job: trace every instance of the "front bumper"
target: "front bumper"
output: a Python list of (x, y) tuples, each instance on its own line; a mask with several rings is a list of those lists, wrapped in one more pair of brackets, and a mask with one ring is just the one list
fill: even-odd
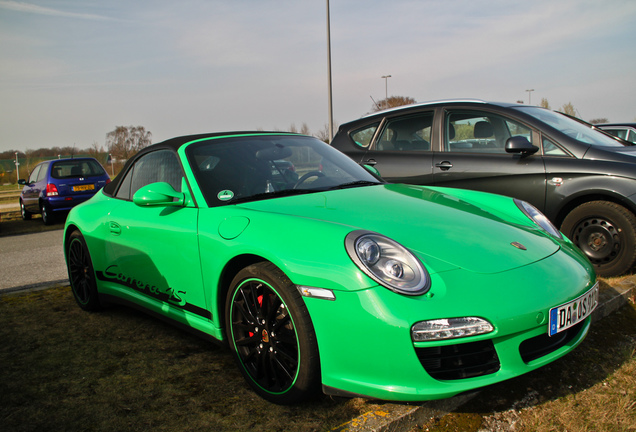
[[(416, 401), (444, 398), (521, 375), (545, 365), (563, 356), (575, 348), (585, 338), (590, 326), (590, 317), (568, 332), (548, 338), (548, 309), (578, 297), (593, 286), (595, 278), (590, 266), (577, 256), (562, 251), (534, 264), (498, 274), (480, 274), (457, 270), (432, 275), (432, 288), (426, 295), (415, 297), (401, 296), (381, 287), (355, 292), (337, 292), (335, 301), (306, 298), (306, 303), (312, 317), (320, 351), (323, 387), (327, 393), (362, 396), (387, 400)], [(496, 328), (493, 332), (477, 336), (440, 341), (414, 343), (411, 339), (411, 326), (420, 320), (475, 316), (488, 320)]]

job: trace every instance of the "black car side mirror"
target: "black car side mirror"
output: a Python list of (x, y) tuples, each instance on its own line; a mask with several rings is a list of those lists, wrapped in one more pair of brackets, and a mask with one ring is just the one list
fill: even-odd
[(27, 184), (25, 179), (19, 179), (18, 182), (19, 185), (25, 185)]
[(506, 153), (518, 153), (524, 155), (530, 155), (536, 153), (539, 149), (539, 148), (531, 144), (527, 138), (523, 136), (513, 136), (506, 141), (505, 148)]

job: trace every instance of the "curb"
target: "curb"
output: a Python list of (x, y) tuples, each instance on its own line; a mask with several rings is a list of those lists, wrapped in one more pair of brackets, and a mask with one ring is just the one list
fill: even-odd
[[(419, 425), (424, 425), (434, 417), (440, 417), (458, 408), (479, 394), (479, 389), (472, 392), (455, 396), (447, 399), (425, 402), (418, 406), (392, 403), (383, 404), (380, 409), (365, 413), (344, 424), (332, 429), (332, 432), (390, 432), (409, 431)], [(599, 295), (599, 304), (592, 315), (592, 322), (598, 321), (614, 312), (627, 303), (629, 298), (636, 294), (636, 276), (632, 276), (617, 284), (609, 289), (601, 291)]]
[(0, 288), (0, 297), (6, 295), (19, 293), (26, 292), (37, 291), (63, 286), (71, 284), (68, 279), (61, 279), (61, 280), (45, 282), (14, 287), (8, 288)]

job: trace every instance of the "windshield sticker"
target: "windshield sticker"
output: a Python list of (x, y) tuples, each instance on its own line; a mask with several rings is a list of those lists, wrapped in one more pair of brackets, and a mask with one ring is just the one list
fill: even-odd
[(224, 190), (220, 192), (219, 192), (217, 196), (218, 199), (222, 201), (229, 201), (234, 198), (234, 194), (232, 191), (228, 190)]

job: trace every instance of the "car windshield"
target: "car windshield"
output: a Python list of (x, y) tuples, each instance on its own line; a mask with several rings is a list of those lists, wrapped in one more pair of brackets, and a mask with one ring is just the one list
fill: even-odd
[(76, 159), (74, 160), (66, 160), (54, 162), (51, 171), (51, 176), (56, 179), (61, 179), (77, 177), (85, 177), (100, 176), (105, 174), (105, 172), (101, 165), (96, 160), (90, 159)]
[(321, 141), (311, 137), (288, 135), (259, 135), (206, 140), (190, 145), (186, 151), (187, 157), (208, 206), (214, 206), (343, 188), (379, 184), (379, 180), (348, 157)]
[(625, 147), (621, 143), (607, 136), (606, 135), (568, 117), (559, 113), (547, 109), (536, 107), (527, 106), (517, 108), (556, 129), (574, 139), (584, 143), (596, 146), (609, 147)]

